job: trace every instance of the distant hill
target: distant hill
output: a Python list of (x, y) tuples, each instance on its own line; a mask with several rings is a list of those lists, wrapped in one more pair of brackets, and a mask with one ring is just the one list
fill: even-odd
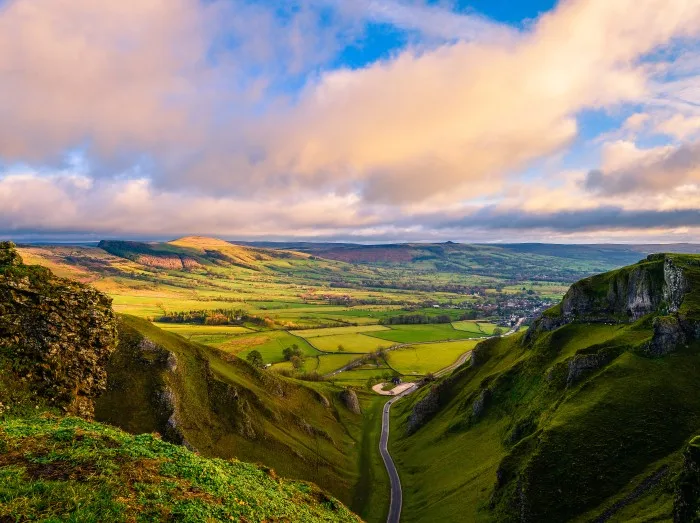
[(486, 277), (500, 277), (514, 280), (559, 281), (573, 282), (588, 275), (631, 264), (650, 254), (659, 252), (700, 253), (700, 245), (686, 244), (660, 245), (590, 244), (546, 244), (534, 243), (512, 244), (478, 244), (447, 242), (443, 243), (402, 243), (369, 245), (345, 243), (273, 242), (241, 242), (241, 244), (269, 249), (292, 250), (306, 253), (326, 259), (379, 267), (403, 267), (459, 274), (471, 274)]
[(105, 240), (99, 242), (98, 247), (113, 255), (128, 259), (147, 266), (173, 270), (192, 269), (209, 265), (228, 266), (236, 266), (254, 270), (260, 270), (262, 262), (291, 258), (302, 259), (308, 258), (308, 255), (284, 251), (238, 246), (219, 239), (202, 237), (185, 237), (166, 243), (149, 243), (129, 241)]
[(426, 258), (435, 258), (448, 257), (455, 253), (532, 254), (558, 258), (579, 259), (600, 262), (630, 264), (651, 253), (670, 252), (691, 254), (700, 252), (700, 245), (690, 244), (547, 244), (541, 243), (489, 244), (447, 242), (441, 243), (409, 243), (375, 244), (292, 242), (243, 242), (237, 244), (274, 249), (291, 250), (315, 254), (325, 258), (360, 263), (386, 263), (412, 261), (420, 261)]
[(396, 406), (393, 451), (406, 493), (402, 521), (455, 520), (514, 522), (572, 521), (697, 521), (700, 479), (696, 444), (686, 446), (700, 431), (700, 395), (696, 392), (700, 377), (700, 255), (658, 254), (624, 268), (585, 279), (573, 285), (560, 304), (544, 313), (526, 334), (483, 342), (475, 349), (471, 364)]

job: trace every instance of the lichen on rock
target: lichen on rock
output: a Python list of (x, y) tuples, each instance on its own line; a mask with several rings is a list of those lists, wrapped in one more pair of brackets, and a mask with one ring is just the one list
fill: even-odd
[(8, 378), (22, 380), (31, 384), (33, 390), (50, 404), (68, 413), (86, 417), (93, 416), (95, 398), (104, 390), (107, 378), (105, 368), (110, 355), (116, 347), (117, 332), (115, 315), (111, 307), (111, 299), (91, 287), (54, 276), (47, 268), (25, 265), (12, 242), (0, 242), (0, 354), (9, 364), (14, 376)]

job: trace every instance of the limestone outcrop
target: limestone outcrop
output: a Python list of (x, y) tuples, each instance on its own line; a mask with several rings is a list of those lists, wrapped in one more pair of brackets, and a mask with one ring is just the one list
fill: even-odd
[(25, 265), (12, 242), (0, 242), (0, 355), (9, 365), (12, 375), (5, 377), (31, 384), (31, 389), (50, 404), (68, 413), (90, 418), (94, 411), (94, 400), (105, 388), (107, 377), (105, 368), (117, 342), (116, 318), (111, 306), (111, 299), (90, 287), (76, 282), (56, 277), (47, 268)]
[(349, 388), (344, 390), (340, 394), (340, 398), (346, 408), (355, 414), (361, 414), (361, 410), (359, 400), (355, 391)]
[[(696, 262), (681, 255), (655, 254), (635, 265), (585, 279), (573, 284), (560, 304), (549, 310), (536, 320), (524, 339), (524, 343), (531, 343), (540, 333), (554, 330), (571, 322), (629, 323), (653, 314), (653, 336), (645, 349), (646, 353), (653, 356), (662, 356), (694, 340), (700, 339), (700, 319), (688, 317), (683, 311), (683, 303), (693, 287), (689, 274), (697, 272)], [(571, 363), (582, 368), (591, 366), (596, 367), (600, 362), (589, 357)], [(575, 368), (572, 377), (575, 381), (577, 372)]]

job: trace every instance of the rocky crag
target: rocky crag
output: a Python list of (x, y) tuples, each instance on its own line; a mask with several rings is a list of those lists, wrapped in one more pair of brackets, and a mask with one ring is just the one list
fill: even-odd
[(105, 366), (116, 345), (117, 337), (115, 316), (111, 307), (111, 299), (89, 287), (72, 281), (55, 277), (47, 268), (25, 265), (11, 242), (0, 242), (0, 360), (5, 372), (0, 372), (1, 386), (7, 403), (19, 408), (20, 398), (26, 403), (33, 396), (35, 403), (44, 403), (68, 413), (88, 417), (93, 415), (95, 398), (104, 390), (107, 378)]
[(648, 316), (653, 322), (653, 336), (645, 348), (651, 355), (660, 356), (672, 351), (679, 346), (700, 338), (700, 319), (694, 307), (694, 296), (687, 300), (694, 290), (700, 290), (700, 261), (694, 256), (670, 254), (653, 254), (637, 264), (614, 271), (584, 279), (571, 286), (560, 304), (545, 312), (535, 323), (524, 339), (525, 343), (532, 343), (539, 333), (551, 331), (570, 323), (631, 323)]

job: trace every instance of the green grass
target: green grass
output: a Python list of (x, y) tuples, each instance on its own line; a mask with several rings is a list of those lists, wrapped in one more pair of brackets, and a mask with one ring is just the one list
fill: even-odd
[(117, 429), (75, 418), (33, 418), (0, 421), (0, 519), (11, 521), (112, 521), (116, 522), (168, 520), (187, 521), (223, 520), (256, 521), (270, 520), (321, 521), (359, 521), (356, 517), (339, 502), (308, 483), (278, 479), (274, 471), (234, 460), (206, 459), (180, 446), (168, 444), (149, 434), (131, 436)]
[[(312, 345), (320, 351), (329, 352), (370, 353), (379, 349), (391, 347), (394, 343), (384, 340), (379, 339), (362, 334), (340, 334), (338, 335), (324, 336), (314, 337), (309, 340)], [(344, 351), (340, 350), (339, 346), (343, 347)]]
[(422, 344), (391, 351), (387, 355), (387, 359), (390, 366), (401, 374), (412, 375), (425, 375), (436, 372), (454, 363), (464, 354), (474, 348), (478, 342), (473, 339), (464, 341)]
[(343, 367), (358, 358), (359, 356), (355, 354), (325, 354), (318, 356), (318, 363), (317, 372), (320, 374), (325, 375)]
[[(176, 397), (178, 424), (185, 439), (204, 456), (237, 459), (271, 466), (284, 476), (313, 481), (347, 503), (352, 501), (350, 494), (360, 475), (358, 468), (357, 442), (362, 439), (362, 418), (348, 411), (337, 396), (340, 389), (329, 383), (310, 383), (284, 378), (269, 370), (260, 372), (238, 358), (207, 346), (191, 342), (175, 334), (161, 330), (149, 323), (134, 317), (121, 317), (119, 348), (110, 370), (110, 384), (97, 403), (96, 413), (99, 420), (138, 432), (169, 432), (160, 393), (167, 387)], [(154, 353), (154, 362), (145, 361), (140, 346), (144, 337), (155, 343), (165, 354), (172, 353), (176, 358), (176, 372), (167, 371), (166, 358)]]
[(473, 333), (454, 329), (451, 324), (429, 324), (425, 325), (410, 325), (392, 326), (390, 331), (375, 332), (371, 333), (371, 336), (398, 343), (426, 342), (464, 339), (474, 337)]
[(239, 326), (219, 326), (197, 325), (184, 324), (162, 323), (154, 323), (157, 327), (184, 337), (189, 340), (208, 345), (215, 346), (220, 346), (231, 340), (235, 336), (252, 332), (250, 329)]
[[(521, 335), (486, 342), (489, 356), (482, 367), (459, 370), (441, 399), (441, 412), (413, 435), (405, 436), (405, 423), (412, 407), (428, 390), (397, 403), (393, 413), (395, 426), (391, 445), (404, 483), (404, 521), (454, 520), (458, 514), (470, 521), (509, 521), (517, 519), (518, 499), (527, 501), (527, 510), (536, 521), (567, 521), (587, 512), (586, 520), (592, 520), (646, 478), (663, 459), (676, 464), (678, 451), (700, 425), (700, 401), (694, 384), (700, 376), (700, 347), (692, 347), (659, 359), (646, 358), (633, 351), (650, 335), (644, 321), (631, 326), (574, 324), (540, 336), (532, 347), (523, 345)], [(603, 349), (621, 355), (599, 371), (584, 375), (578, 384), (565, 389), (567, 366), (555, 366), (579, 352), (597, 352)], [(660, 487), (645, 494), (621, 512), (617, 521), (631, 521), (640, 514), (667, 514), (674, 491)], [(471, 406), (480, 389), (488, 385), (492, 397), (482, 418), (471, 418)], [(494, 493), (496, 470), (502, 468), (503, 486)], [(527, 484), (525, 492), (518, 494), (517, 484)], [(492, 500), (495, 510), (488, 509)]]
[(305, 338), (312, 338), (322, 336), (340, 335), (371, 332), (384, 331), (388, 330), (388, 328), (380, 325), (366, 325), (362, 326), (357, 326), (337, 327), (317, 329), (298, 330), (293, 333), (296, 335)]
[(363, 393), (361, 390), (358, 394), (363, 414), (362, 438), (359, 442), (359, 457), (360, 479), (353, 489), (352, 507), (356, 507), (356, 511), (366, 522), (381, 522), (386, 520), (389, 508), (389, 478), (378, 450), (381, 428), (381, 415), (386, 399), (373, 393)]
[(454, 329), (466, 331), (472, 333), (476, 336), (491, 336), (498, 327), (497, 325), (491, 323), (472, 320), (463, 320), (465, 321), (453, 322), (452, 325)]
[(235, 354), (244, 360), (251, 350), (258, 350), (261, 354), (265, 363), (278, 363), (284, 361), (283, 353), (284, 349), (296, 345), (301, 349), (305, 356), (310, 357), (315, 357), (321, 353), (312, 347), (306, 340), (292, 335), (284, 331), (267, 331), (258, 333), (237, 337), (222, 344), (215, 345), (221, 350)]
[(332, 377), (332, 381), (340, 385), (350, 385), (360, 387), (364, 387), (366, 384), (368, 379), (383, 379), (386, 375), (393, 376), (397, 374), (387, 367), (381, 368), (382, 367), (374, 369), (361, 369), (345, 371), (338, 374)]

